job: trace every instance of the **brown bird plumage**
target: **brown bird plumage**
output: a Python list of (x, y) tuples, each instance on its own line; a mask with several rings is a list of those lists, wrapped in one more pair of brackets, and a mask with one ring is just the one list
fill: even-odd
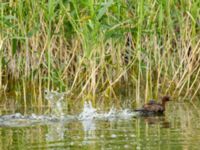
[(158, 103), (153, 100), (150, 100), (147, 104), (143, 105), (143, 107), (139, 109), (136, 109), (135, 111), (140, 113), (142, 115), (149, 115), (160, 114), (164, 114), (162, 113), (166, 110), (165, 109), (166, 102), (170, 101), (170, 97), (168, 96), (164, 96), (163, 98), (162, 96), (162, 100), (161, 103)]

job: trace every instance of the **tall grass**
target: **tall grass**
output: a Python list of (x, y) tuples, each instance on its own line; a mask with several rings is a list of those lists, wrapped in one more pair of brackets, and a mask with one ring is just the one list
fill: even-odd
[[(0, 88), (5, 91), (21, 89), (25, 100), (30, 92), (35, 93), (35, 98), (42, 97), (43, 89), (58, 89), (61, 91), (70, 91), (72, 96), (74, 92), (76, 98), (91, 99), (94, 101), (101, 98), (106, 100), (106, 97), (117, 99), (116, 89), (122, 87), (135, 93), (133, 98), (137, 103), (141, 103), (143, 99), (147, 100), (152, 97), (156, 98), (164, 94), (168, 94), (176, 97), (182, 95), (185, 99), (189, 97), (191, 100), (197, 95), (199, 95), (200, 67), (200, 3), (198, 0), (180, 1), (175, 1), (165, 0), (161, 1), (151, 0), (146, 1), (126, 0), (115, 0), (99, 1), (91, 0), (79, 1), (75, 0), (67, 1), (61, 0), (35, 1), (16, 0), (18, 1), (1, 2), (1, 22), (0, 26), (1, 30), (0, 41)], [(42, 105), (42, 101), (36, 101), (37, 105)]]

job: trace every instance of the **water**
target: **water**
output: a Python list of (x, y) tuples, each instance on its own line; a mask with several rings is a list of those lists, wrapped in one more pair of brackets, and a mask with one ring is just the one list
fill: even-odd
[[(9, 113), (0, 117), (0, 150), (11, 149), (65, 149), (138, 149), (136, 150), (145, 149), (153, 150), (160, 149), (164, 150), (167, 149), (199, 149), (200, 133), (200, 113), (198, 109), (200, 105), (198, 104), (171, 102), (168, 104), (165, 116), (147, 117), (140, 117), (133, 111), (129, 109), (117, 109), (113, 106), (107, 111), (102, 111), (92, 106), (91, 102), (85, 102), (83, 107), (80, 113), (71, 114), (71, 115), (64, 113), (63, 97), (65, 93), (54, 93), (51, 100), (48, 99), (53, 107), (51, 113), (47, 114), (43, 114), (31, 113), (25, 114), (17, 112)], [(52, 92), (49, 93), (51, 96)]]

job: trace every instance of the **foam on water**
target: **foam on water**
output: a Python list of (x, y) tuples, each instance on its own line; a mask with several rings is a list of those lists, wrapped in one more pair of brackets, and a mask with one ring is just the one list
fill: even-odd
[(92, 107), (92, 105), (90, 101), (89, 102), (85, 102), (84, 105), (83, 111), (79, 114), (78, 119), (81, 120), (89, 120), (94, 119), (97, 115), (96, 109)]
[(78, 118), (79, 120), (83, 120), (100, 119), (104, 119), (121, 118), (128, 118), (132, 117), (137, 116), (137, 113), (135, 112), (131, 112), (130, 110), (126, 109), (118, 111), (117, 112), (116, 108), (112, 107), (111, 108), (109, 112), (98, 112), (97, 109), (93, 108), (91, 102), (89, 101), (90, 102), (85, 102), (84, 105), (83, 111), (79, 114)]
[(0, 116), (0, 126), (26, 126), (36, 124), (47, 124), (55, 122), (64, 122), (72, 120), (75, 120), (76, 118), (75, 116), (65, 115), (63, 118), (51, 115), (38, 115), (34, 114), (28, 115), (23, 115), (19, 113), (17, 113), (13, 114)]
[(19, 113), (12, 114), (0, 116), (0, 126), (10, 126), (27, 125), (31, 125), (34, 123), (48, 123), (57, 122), (61, 121), (64, 122), (72, 120), (78, 120), (82, 121), (83, 125), (85, 128), (85, 130), (88, 130), (88, 121), (90, 121), (90, 125), (92, 120), (105, 119), (115, 119), (117, 118), (126, 119), (137, 116), (137, 112), (131, 111), (127, 109), (121, 110), (117, 110), (113, 105), (110, 110), (111, 111), (106, 112), (98, 111), (99, 110), (93, 107), (91, 102), (85, 102), (84, 105), (82, 112), (78, 115), (66, 115), (63, 113), (63, 109), (64, 105), (63, 106), (64, 94), (66, 93), (59, 93), (55, 91), (45, 91), (45, 98), (50, 102), (52, 110), (53, 110), (51, 114), (49, 115), (38, 115), (34, 114), (28, 115), (23, 115)]
[(131, 112), (131, 111), (127, 109), (118, 111), (113, 107), (111, 108), (109, 112), (98, 112), (97, 109), (93, 108), (91, 102), (85, 102), (84, 105), (83, 111), (78, 115), (62, 115), (62, 117), (55, 115), (39, 115), (32, 113), (34, 114), (28, 115), (23, 115), (19, 113), (12, 114), (0, 116), (0, 126), (25, 126), (32, 125), (37, 123), (42, 124), (47, 124), (55, 122), (65, 122), (75, 120), (80, 120), (85, 128), (85, 130), (89, 130), (87, 129), (92, 127), (87, 125), (89, 121), (91, 126), (91, 121), (95, 120), (108, 119), (126, 119), (137, 116), (138, 115), (134, 112)]

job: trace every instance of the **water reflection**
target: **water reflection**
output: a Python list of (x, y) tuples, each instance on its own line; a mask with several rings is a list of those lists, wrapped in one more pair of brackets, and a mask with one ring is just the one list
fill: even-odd
[(59, 122), (59, 123), (52, 124), (48, 126), (47, 131), (46, 135), (45, 133), (46, 140), (47, 142), (62, 141), (64, 138), (65, 131), (66, 129), (63, 122)]
[(90, 119), (91, 120), (83, 120), (81, 121), (84, 133), (83, 145), (84, 144), (88, 144), (92, 141), (89, 140), (96, 139), (96, 130), (95, 132), (96, 128), (96, 125), (94, 120)]
[(152, 117), (144, 117), (144, 121), (150, 125), (161, 124), (162, 126), (162, 127), (166, 128), (170, 128), (170, 122), (166, 120), (166, 117), (164, 116), (158, 116), (160, 117), (156, 116), (157, 117), (150, 116)]
[[(165, 116), (147, 117), (123, 117), (122, 113), (117, 112), (113, 109), (110, 111), (111, 117), (84, 119), (70, 119), (72, 120), (62, 119), (51, 120), (47, 116), (37, 115), (30, 115), (28, 119), (32, 119), (33, 123), (26, 124), (26, 126), (22, 126), (23, 122), (22, 119), (25, 115), (12, 115), (12, 126), (8, 126), (5, 124), (0, 127), (0, 149), (25, 149), (148, 149), (152, 150), (157, 149), (197, 149), (199, 148), (200, 132), (200, 117), (199, 113), (193, 105), (189, 103), (175, 103), (170, 104), (165, 113)], [(15, 123), (16, 123), (17, 119), (21, 119), (17, 127)], [(129, 111), (121, 111), (125, 114), (129, 114)], [(109, 113), (104, 113), (105, 116), (109, 114)], [(5, 119), (0, 121), (4, 123)], [(9, 116), (5, 116), (5, 118), (9, 118)], [(39, 116), (40, 120), (36, 120)]]

